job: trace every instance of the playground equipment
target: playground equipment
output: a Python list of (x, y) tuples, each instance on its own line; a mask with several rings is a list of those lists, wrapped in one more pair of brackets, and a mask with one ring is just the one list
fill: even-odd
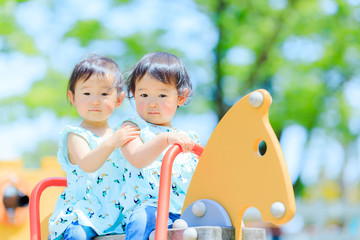
[(26, 211), (27, 211), (26, 207), (30, 201), (28, 196), (29, 190), (23, 180), (19, 176), (12, 172), (4, 173), (4, 174), (0, 180), (0, 221), (3, 225), (18, 226), (22, 225), (26, 220), (27, 216)]
[[(56, 157), (43, 157), (40, 162), (40, 168), (25, 168), (22, 159), (17, 159), (4, 161), (0, 161), (0, 231), (1, 235), (0, 239), (8, 240), (29, 239), (29, 208), (28, 203), (31, 191), (38, 182), (46, 177), (55, 176), (65, 176), (65, 173), (57, 162)], [(53, 210), (56, 200), (61, 192), (61, 189), (51, 188), (46, 191), (47, 201), (43, 201), (41, 204), (41, 210), (42, 214), (48, 214)]]
[[(292, 186), (283, 154), (280, 145), (268, 119), (268, 113), (271, 102), (271, 96), (266, 90), (260, 89), (245, 96), (235, 104), (221, 120), (211, 136), (204, 150), (198, 144), (193, 150), (196, 154), (201, 155), (199, 163), (191, 181), (185, 201), (181, 218), (185, 223), (178, 224), (186, 227), (183, 231), (183, 239), (201, 239), (198, 230), (200, 226), (210, 226), (230, 229), (235, 228), (235, 239), (242, 239), (242, 218), (247, 208), (254, 207), (258, 209), (264, 221), (268, 221), (277, 224), (283, 224), (291, 220), (295, 213), (295, 200)], [(167, 223), (171, 182), (171, 174), (172, 164), (175, 158), (181, 151), (180, 147), (175, 145), (168, 150), (163, 160), (161, 171), (158, 211), (155, 235), (155, 240), (165, 240), (168, 236)], [(60, 186), (66, 186), (66, 178), (50, 178), (42, 181), (34, 188), (30, 200), (30, 228), (32, 240), (41, 239), (39, 208), (39, 201), (42, 191), (49, 186), (55, 185)], [(230, 234), (229, 239), (234, 239)]]

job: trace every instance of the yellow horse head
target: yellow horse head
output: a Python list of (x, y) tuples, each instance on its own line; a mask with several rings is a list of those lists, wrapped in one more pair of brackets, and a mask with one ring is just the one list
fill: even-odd
[[(278, 224), (283, 224), (291, 220), (295, 213), (295, 202), (293, 190), (286, 164), (280, 145), (268, 119), (268, 112), (272, 101), (269, 93), (265, 90), (260, 89), (249, 94), (236, 103), (219, 122), (205, 147), (196, 170), (191, 181), (184, 205), (183, 210), (194, 202), (201, 199), (211, 199), (223, 206), (228, 213), (236, 231), (236, 239), (240, 239), (242, 217), (248, 207), (256, 207), (262, 215), (263, 220)], [(260, 151), (260, 145), (266, 143), (266, 152)]]

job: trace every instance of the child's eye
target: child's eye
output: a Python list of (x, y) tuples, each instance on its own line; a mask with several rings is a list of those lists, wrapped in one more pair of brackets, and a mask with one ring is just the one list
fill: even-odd
[(82, 94), (85, 95), (87, 96), (91, 94), (89, 92), (85, 92), (85, 93)]
[(164, 98), (168, 96), (164, 94), (160, 94), (159, 96), (160, 98)]
[(146, 94), (142, 94), (139, 96), (144, 97), (148, 97), (148, 95)]
[(107, 93), (103, 93), (100, 95), (104, 96), (108, 96), (109, 94)]

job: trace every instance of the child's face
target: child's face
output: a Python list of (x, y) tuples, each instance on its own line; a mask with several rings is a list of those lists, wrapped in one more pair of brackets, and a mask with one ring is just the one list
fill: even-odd
[(165, 84), (153, 78), (147, 72), (141, 79), (137, 81), (134, 94), (133, 93), (136, 104), (136, 108), (137, 112), (141, 118), (150, 123), (162, 126), (166, 126), (171, 127), (171, 120), (175, 114), (178, 106), (181, 106), (186, 100), (188, 94), (184, 94), (184, 96), (179, 96), (178, 92), (175, 86), (171, 84)]
[(113, 87), (114, 82), (114, 78), (99, 78), (96, 76), (92, 76), (86, 81), (80, 80), (76, 83), (74, 93), (68, 90), (68, 95), (71, 102), (76, 108), (79, 114), (84, 120), (84, 122), (91, 124), (99, 124), (103, 123), (107, 125), (107, 121), (111, 114), (113, 113), (114, 109), (120, 105), (124, 96), (123, 92), (119, 98), (117, 95), (117, 91), (115, 87)]

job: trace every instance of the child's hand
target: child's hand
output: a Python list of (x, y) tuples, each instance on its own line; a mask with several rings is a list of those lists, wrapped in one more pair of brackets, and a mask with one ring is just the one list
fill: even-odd
[(118, 130), (114, 132), (113, 136), (115, 139), (115, 148), (122, 147), (139, 136), (140, 132), (138, 126), (134, 125), (123, 124)]
[(168, 133), (167, 140), (169, 145), (178, 144), (179, 144), (184, 152), (190, 152), (193, 148), (195, 144), (193, 140), (187, 135), (186, 134), (172, 133)]

